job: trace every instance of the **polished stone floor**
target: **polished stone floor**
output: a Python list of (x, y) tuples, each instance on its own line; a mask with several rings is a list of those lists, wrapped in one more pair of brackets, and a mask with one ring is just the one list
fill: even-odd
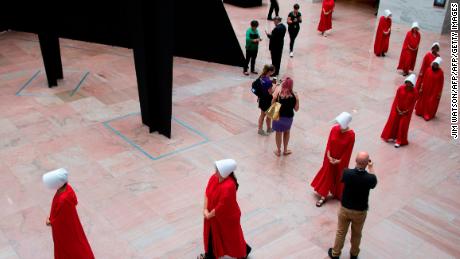
[[(79, 198), (78, 210), (96, 258), (193, 258), (202, 251), (202, 207), (204, 188), (213, 169), (213, 160), (230, 157), (238, 161), (237, 175), (240, 183), (238, 197), (242, 212), (242, 224), (247, 241), (254, 247), (250, 258), (324, 258), (334, 239), (338, 201), (330, 201), (320, 208), (315, 207), (316, 196), (308, 185), (320, 167), (332, 119), (342, 111), (352, 112), (356, 141), (353, 157), (360, 150), (370, 151), (380, 181), (371, 194), (369, 212), (363, 235), (361, 258), (460, 258), (460, 144), (449, 137), (449, 79), (446, 83), (437, 118), (427, 123), (418, 117), (413, 118), (409, 135), (410, 146), (397, 149), (378, 138), (387, 118), (396, 87), (404, 80), (396, 68), (404, 35), (409, 25), (394, 24), (388, 57), (378, 58), (372, 54), (375, 20), (373, 8), (363, 4), (338, 2), (334, 15), (333, 30), (325, 39), (316, 32), (321, 5), (300, 3), (304, 19), (292, 59), (285, 48), (281, 74), (293, 77), (300, 97), (300, 110), (295, 116), (290, 145), (293, 155), (278, 158), (273, 155), (274, 136), (263, 137), (256, 134), (258, 111), (255, 97), (250, 91), (251, 77), (244, 76), (240, 68), (175, 57), (172, 140), (152, 134), (140, 122), (137, 90), (131, 50), (68, 40), (61, 40), (65, 78), (58, 88), (48, 90), (36, 35), (8, 31), (0, 37), (0, 258), (52, 259), (53, 247), (50, 230), (45, 224), (53, 194), (42, 185), (41, 174), (60, 166), (71, 171), (70, 180)], [(244, 44), (244, 33), (251, 19), (259, 19), (261, 33), (271, 26), (265, 19), (268, 6), (246, 9), (225, 5), (241, 44)], [(448, 38), (423, 31), (417, 66), (417, 73), (423, 56), (434, 41), (441, 41), (441, 55), (448, 60)], [(269, 61), (268, 42), (264, 37), (257, 62), (258, 70)], [(285, 18), (294, 0), (282, 0), (281, 9)], [(447, 73), (450, 64), (446, 61), (442, 66)], [(349, 247), (347, 242), (343, 253), (347, 256)]]

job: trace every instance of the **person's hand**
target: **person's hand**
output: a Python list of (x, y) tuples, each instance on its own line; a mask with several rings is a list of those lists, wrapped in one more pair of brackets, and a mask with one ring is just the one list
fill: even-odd
[(51, 226), (51, 223), (48, 217), (46, 220), (46, 224), (45, 222), (46, 226)]
[(208, 220), (215, 216), (215, 210), (211, 210), (213, 211), (207, 213), (206, 219), (208, 219)]
[(340, 159), (335, 159), (335, 164), (338, 164), (342, 161)]
[(373, 163), (371, 159), (369, 159), (368, 163), (368, 167), (371, 168), (372, 168), (374, 164)]
[(374, 167), (373, 169), (374, 163), (370, 160), (372, 159), (369, 159), (368, 166), (368, 168), (369, 172), (374, 173)]
[(209, 215), (209, 212), (206, 208), (203, 212), (203, 214), (204, 218), (208, 219)]

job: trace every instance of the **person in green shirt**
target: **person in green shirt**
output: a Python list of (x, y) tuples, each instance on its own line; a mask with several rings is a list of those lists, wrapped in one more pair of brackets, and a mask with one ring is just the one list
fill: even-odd
[(244, 69), (243, 73), (246, 75), (249, 75), (248, 70), (248, 66), (250, 61), (251, 63), (251, 72), (255, 74), (258, 74), (255, 70), (255, 62), (257, 57), (258, 51), (259, 42), (262, 41), (262, 40), (257, 29), (257, 28), (259, 24), (257, 20), (253, 20), (250, 24), (251, 27), (246, 31), (246, 57), (245, 62)]

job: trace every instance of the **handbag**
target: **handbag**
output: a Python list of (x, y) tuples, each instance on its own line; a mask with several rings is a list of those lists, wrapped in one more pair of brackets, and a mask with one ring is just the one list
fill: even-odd
[(270, 118), (275, 121), (279, 120), (279, 114), (281, 106), (281, 103), (279, 101), (279, 94), (278, 97), (277, 101), (272, 104), (271, 105), (267, 111), (266, 110), (266, 115)]

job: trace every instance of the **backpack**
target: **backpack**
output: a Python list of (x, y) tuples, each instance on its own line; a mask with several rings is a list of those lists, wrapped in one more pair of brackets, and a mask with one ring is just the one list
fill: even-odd
[(253, 94), (254, 94), (258, 97), (260, 97), (262, 93), (262, 84), (260, 78), (258, 78), (252, 83), (252, 87), (251, 90)]

